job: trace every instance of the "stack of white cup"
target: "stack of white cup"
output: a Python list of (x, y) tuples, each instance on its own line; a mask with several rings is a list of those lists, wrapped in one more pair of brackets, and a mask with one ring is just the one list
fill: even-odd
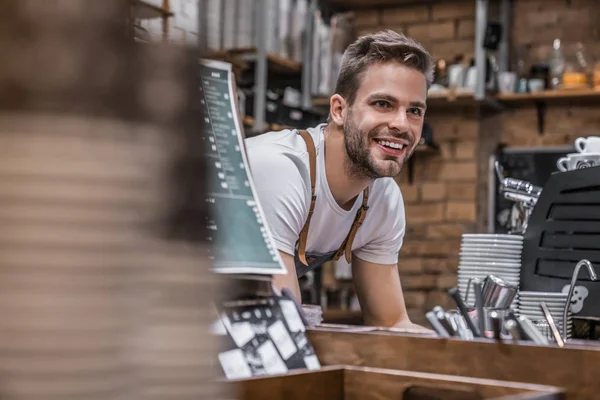
[(600, 166), (600, 136), (591, 136), (589, 137), (580, 137), (575, 140), (574, 145), (577, 152), (568, 154), (568, 155), (557, 160), (557, 168), (562, 172), (593, 167)]

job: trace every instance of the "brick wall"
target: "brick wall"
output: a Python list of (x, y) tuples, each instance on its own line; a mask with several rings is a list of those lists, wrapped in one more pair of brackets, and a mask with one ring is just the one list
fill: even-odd
[(449, 308), (452, 302), (445, 292), (456, 284), (456, 276), (461, 235), (467, 232), (477, 231), (477, 178), (479, 155), (479, 119), (475, 116), (469, 116), (469, 111), (458, 110), (456, 114), (442, 113), (428, 115), (427, 120), (434, 130), (435, 138), (441, 148), (439, 154), (419, 153), (414, 154), (414, 169), (413, 184), (409, 183), (407, 165), (398, 179), (404, 195), (407, 219), (407, 231), (399, 262), (399, 268), (409, 313), (413, 320), (423, 323), (424, 312), (438, 305)]
[(519, 0), (514, 3), (513, 16), (513, 26), (511, 38), (513, 47), (524, 46), (530, 49), (533, 62), (546, 59), (552, 46), (552, 41), (556, 38), (560, 38), (563, 44), (582, 42), (589, 51), (596, 56), (600, 55), (600, 26), (598, 22), (600, 18), (600, 8), (597, 0)]
[[(520, 46), (527, 48), (532, 62), (547, 60), (554, 38), (560, 38), (564, 46), (568, 47), (577, 42), (581, 42), (584, 46), (591, 62), (594, 58), (600, 61), (600, 5), (597, 0), (520, 0), (515, 2), (513, 11), (514, 19), (511, 37), (513, 48)], [(514, 146), (554, 145), (572, 143), (573, 139), (584, 134), (598, 134), (600, 130), (600, 116), (597, 106), (581, 104), (550, 104), (547, 110), (545, 135), (536, 135), (537, 127), (536, 109), (532, 105), (504, 113), (505, 117), (502, 121), (502, 141)]]
[(390, 29), (410, 36), (422, 43), (431, 53), (434, 57), (451, 59), (458, 54), (464, 54), (468, 58), (473, 57), (474, 51), (473, 41), (474, 37), (474, 1), (463, 1), (441, 4), (409, 6), (356, 12), (355, 19), (358, 35), (374, 32), (383, 29)]
[[(461, 234), (468, 232), (485, 232), (487, 224), (487, 184), (488, 158), (499, 142), (514, 146), (561, 145), (572, 143), (575, 137), (583, 135), (600, 134), (600, 113), (596, 106), (571, 104), (549, 105), (546, 120), (546, 134), (537, 134), (537, 119), (535, 106), (531, 104), (499, 113), (482, 114), (472, 108), (428, 111), (426, 119), (433, 127), (435, 139), (441, 146), (439, 154), (415, 154), (414, 183), (408, 184), (408, 167), (398, 178), (406, 203), (407, 233), (399, 261), (399, 268), (409, 314), (414, 321), (425, 324), (424, 313), (436, 305), (451, 308), (452, 304), (445, 291), (455, 285)], [(451, 1), (446, 3), (361, 11), (356, 16), (358, 35), (388, 28), (411, 36), (423, 43), (433, 57), (450, 59), (459, 54), (464, 54), (467, 60), (474, 54), (474, 1)], [(554, 38), (561, 38), (564, 44), (581, 41), (590, 54), (600, 58), (600, 8), (595, 0), (514, 0), (513, 24), (510, 34), (513, 49), (520, 45), (526, 47), (531, 55), (529, 63), (547, 59)]]

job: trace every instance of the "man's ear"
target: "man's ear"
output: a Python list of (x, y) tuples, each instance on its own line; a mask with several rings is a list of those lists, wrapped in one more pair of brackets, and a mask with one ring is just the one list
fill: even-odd
[(341, 126), (343, 125), (343, 123), (346, 111), (347, 105), (346, 101), (343, 97), (338, 94), (334, 94), (330, 99), (330, 113), (332, 122), (336, 125)]

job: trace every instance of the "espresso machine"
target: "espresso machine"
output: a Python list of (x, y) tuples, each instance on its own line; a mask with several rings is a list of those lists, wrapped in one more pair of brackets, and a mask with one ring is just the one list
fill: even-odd
[(527, 228), (529, 219), (538, 200), (542, 192), (542, 188), (525, 181), (504, 176), (504, 170), (499, 161), (495, 161), (495, 169), (499, 185), (498, 189), (504, 198), (514, 202), (510, 214), (510, 218), (508, 223), (509, 229), (509, 233), (514, 234), (524, 234)]
[(600, 167), (595, 167), (552, 173), (543, 188), (525, 181), (504, 176), (504, 171), (500, 163), (496, 162), (494, 166), (498, 181), (498, 191), (504, 198), (514, 202), (510, 214), (509, 233), (524, 235), (520, 281), (520, 290), (536, 292), (568, 292), (576, 330), (579, 329), (578, 337), (586, 336), (593, 340), (600, 336), (600, 293), (600, 284), (591, 267), (589, 273), (580, 273), (574, 267), (584, 261), (596, 266), (600, 265)]

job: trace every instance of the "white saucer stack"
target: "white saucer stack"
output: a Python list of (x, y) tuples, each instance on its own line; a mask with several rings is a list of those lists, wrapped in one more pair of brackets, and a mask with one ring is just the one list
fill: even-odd
[[(564, 308), (566, 303), (568, 294), (559, 292), (544, 292), (522, 291), (519, 293), (520, 299), (519, 304), (520, 314), (528, 318), (535, 323), (545, 323), (546, 320), (540, 306), (540, 302), (545, 302), (552, 317), (562, 336), (562, 325)], [(567, 337), (571, 338), (573, 322), (570, 309), (567, 316)], [(552, 339), (551, 334), (548, 338)]]
[[(463, 234), (461, 243), (460, 260), (458, 271), (458, 288), (464, 299), (470, 279), (478, 279), (482, 281), (489, 275), (494, 275), (513, 285), (520, 286), (521, 256), (523, 245), (523, 236), (503, 234)], [(475, 296), (472, 287), (466, 299), (467, 304), (474, 305)], [(512, 308), (518, 311), (518, 294), (512, 304)]]

